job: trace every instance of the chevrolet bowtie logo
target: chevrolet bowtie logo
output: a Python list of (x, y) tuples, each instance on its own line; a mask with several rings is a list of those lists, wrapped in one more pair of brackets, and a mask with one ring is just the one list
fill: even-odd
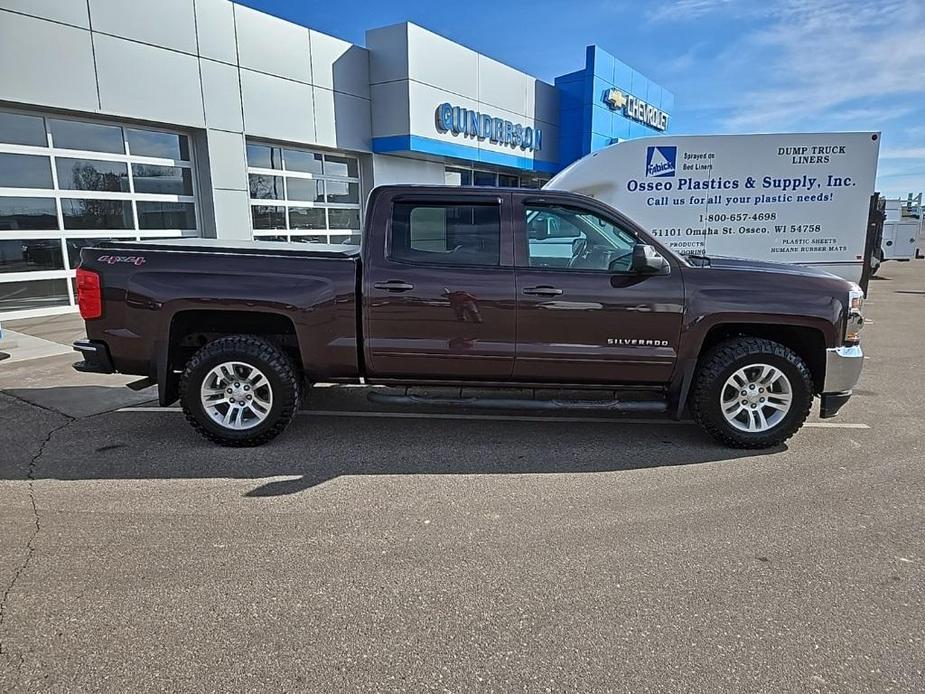
[(613, 88), (608, 90), (605, 95), (604, 100), (612, 109), (617, 110), (623, 109), (626, 103), (626, 98), (622, 91)]

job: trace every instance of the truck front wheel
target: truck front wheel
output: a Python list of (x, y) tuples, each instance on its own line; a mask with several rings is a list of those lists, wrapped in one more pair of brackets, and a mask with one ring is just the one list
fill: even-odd
[(721, 443), (736, 448), (759, 449), (779, 445), (792, 436), (803, 424), (809, 413), (813, 395), (813, 381), (807, 365), (797, 353), (785, 346), (767, 339), (751, 337), (740, 337), (717, 344), (704, 356), (695, 379), (691, 400), (692, 414), (700, 426)]
[(300, 401), (300, 383), (289, 359), (277, 346), (264, 338), (248, 335), (234, 335), (221, 338), (203, 346), (188, 362), (180, 381), (180, 399), (185, 415), (192, 426), (209, 440), (227, 446), (256, 446), (270, 441), (282, 432), (293, 418)]

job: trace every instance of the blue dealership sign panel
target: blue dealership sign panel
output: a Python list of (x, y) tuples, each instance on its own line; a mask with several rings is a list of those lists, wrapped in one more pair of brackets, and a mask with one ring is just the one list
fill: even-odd
[(674, 95), (595, 44), (586, 48), (586, 63), (583, 69), (556, 78), (555, 83), (560, 93), (560, 162), (562, 166), (616, 142), (641, 137), (664, 134), (669, 131), (674, 101)]

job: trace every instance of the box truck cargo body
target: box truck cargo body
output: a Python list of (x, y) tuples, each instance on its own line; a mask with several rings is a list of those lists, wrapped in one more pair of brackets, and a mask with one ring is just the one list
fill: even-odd
[(814, 266), (858, 283), (861, 279), (867, 250), (868, 218), (875, 181), (880, 138), (877, 132), (687, 136), (664, 136), (623, 141), (599, 150), (570, 165), (548, 182), (545, 188), (586, 194), (606, 202), (628, 215), (681, 255), (731, 256)]

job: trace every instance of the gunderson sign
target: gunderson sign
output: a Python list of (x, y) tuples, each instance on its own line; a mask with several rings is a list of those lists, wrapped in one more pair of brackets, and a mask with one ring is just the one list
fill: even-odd
[(666, 131), (668, 123), (668, 114), (663, 111), (632, 95), (625, 94), (619, 89), (613, 88), (607, 90), (604, 94), (603, 101), (613, 110), (622, 111), (624, 116), (660, 131)]
[(524, 150), (539, 151), (542, 146), (542, 129), (513, 122), (447, 103), (442, 103), (436, 108), (435, 121), (437, 130), (442, 133), (450, 132), (455, 135), (484, 140)]

